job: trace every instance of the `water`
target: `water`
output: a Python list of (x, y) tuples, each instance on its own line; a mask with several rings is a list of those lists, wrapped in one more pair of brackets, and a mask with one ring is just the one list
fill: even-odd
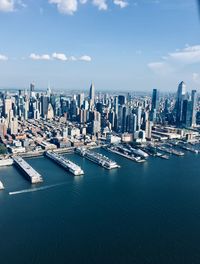
[[(138, 164), (103, 150), (98, 150), (117, 161), (121, 166), (119, 170), (108, 171), (76, 155), (69, 155), (70, 159), (81, 165), (85, 172), (84, 177), (73, 177), (51, 161), (43, 157), (27, 160), (44, 177), (44, 183), (32, 187), (14, 167), (0, 168), (0, 178), (7, 189), (0, 193), (0, 264), (21, 263), (38, 264), (42, 263), (99, 264), (105, 263), (134, 264), (200, 264), (200, 252), (199, 248), (200, 236), (200, 155), (189, 153), (184, 157), (171, 157), (169, 161), (151, 157), (145, 164)], [(17, 192), (23, 190), (25, 192), (9, 195), (9, 192)]]

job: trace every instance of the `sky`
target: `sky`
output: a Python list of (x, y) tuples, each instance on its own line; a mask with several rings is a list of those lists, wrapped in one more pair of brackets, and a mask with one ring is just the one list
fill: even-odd
[(36, 88), (46, 88), (49, 83), (54, 90), (87, 90), (91, 82), (94, 82), (96, 89), (107, 91), (111, 90), (118, 91), (150, 91), (154, 88), (164, 91), (176, 91), (179, 82), (183, 80), (187, 86), (188, 90), (196, 89), (200, 91), (200, 23), (196, 0), (0, 0), (0, 88), (28, 88), (31, 81), (35, 82)]

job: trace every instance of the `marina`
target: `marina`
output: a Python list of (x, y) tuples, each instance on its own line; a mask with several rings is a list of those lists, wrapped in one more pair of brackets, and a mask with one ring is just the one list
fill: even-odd
[(79, 154), (80, 156), (84, 157), (89, 160), (109, 170), (117, 168), (121, 167), (116, 163), (116, 162), (101, 154), (96, 152), (93, 152), (84, 148), (77, 148), (75, 151), (75, 153)]
[(42, 176), (34, 169), (22, 158), (18, 156), (13, 156), (14, 165), (23, 172), (23, 175), (33, 184), (39, 183), (43, 182)]
[(63, 168), (71, 173), (76, 176), (79, 176), (84, 174), (84, 171), (81, 169), (82, 168), (71, 161), (60, 155), (52, 151), (48, 151), (46, 152), (45, 153), (46, 157), (47, 157), (52, 160)]

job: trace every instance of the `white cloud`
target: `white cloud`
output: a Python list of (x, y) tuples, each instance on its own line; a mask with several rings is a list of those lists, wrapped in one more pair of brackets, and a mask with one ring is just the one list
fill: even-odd
[(76, 0), (49, 0), (49, 3), (52, 4), (56, 4), (57, 6), (58, 11), (61, 13), (65, 14), (72, 15), (77, 11), (78, 7), (78, 1)]
[(99, 10), (107, 10), (108, 9), (107, 0), (93, 0), (93, 5), (97, 6)]
[(186, 46), (184, 49), (176, 51), (176, 52), (169, 53), (168, 58), (171, 59), (175, 60), (179, 62), (186, 63), (190, 63), (188, 64), (200, 62), (200, 45), (196, 45), (194, 46)]
[(87, 55), (84, 55), (80, 57), (79, 60), (89, 62), (93, 61), (92, 60), (92, 58), (91, 57)]
[(46, 54), (40, 55), (33, 53), (31, 53), (29, 57), (30, 59), (35, 60), (50, 60), (51, 59), (50, 55)]
[[(80, 61), (91, 62), (92, 60), (92, 58), (90, 56), (86, 55), (84, 55), (80, 57), (71, 56), (67, 57), (64, 53), (59, 53), (55, 52), (51, 55), (47, 54), (41, 54), (43, 55), (32, 53), (30, 54), (29, 58), (33, 60), (52, 60), (65, 61), (63, 62), (70, 61)], [(0, 55), (0, 60), (6, 60), (7, 57)], [(23, 59), (25, 59), (24, 57)]]
[[(176, 69), (177, 70), (187, 65), (200, 63), (200, 45), (195, 45), (191, 46), (187, 45), (184, 48), (180, 49), (176, 49), (176, 51), (175, 52), (171, 52), (166, 55), (161, 57), (160, 61), (149, 63), (148, 66), (150, 69), (157, 73), (159, 73), (159, 71), (163, 72), (165, 68), (166, 73), (167, 72), (169, 72), (169, 69), (174, 70)], [(195, 77), (195, 76), (196, 75), (192, 76)]]
[(0, 61), (7, 61), (8, 59), (8, 57), (4, 55), (0, 54)]
[(120, 6), (122, 8), (124, 8), (128, 6), (128, 2), (127, 2), (123, 0), (114, 0), (114, 2), (113, 0), (114, 4)]
[[(108, 0), (49, 0), (47, 1), (51, 4), (55, 4), (56, 5), (59, 12), (63, 14), (72, 15), (78, 10), (80, 4), (92, 3), (95, 6), (100, 10), (102, 10), (106, 11), (108, 8)], [(109, 1), (113, 3), (121, 8), (124, 8), (128, 6), (128, 0), (111, 0)]]
[(17, 8), (17, 7), (21, 7), (25, 8), (26, 6), (23, 2), (22, 0), (0, 0), (0, 12), (12, 12), (18, 9)]
[(52, 58), (57, 60), (66, 61), (68, 60), (65, 54), (61, 53), (53, 53), (52, 56)]
[(5, 12), (10, 12), (14, 11), (15, 4), (14, 0), (0, 0), (0, 11)]

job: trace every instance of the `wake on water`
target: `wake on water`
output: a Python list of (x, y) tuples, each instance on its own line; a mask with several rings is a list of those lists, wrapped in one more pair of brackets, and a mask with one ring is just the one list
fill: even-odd
[(64, 185), (68, 183), (66, 182), (62, 183), (61, 183), (50, 185), (45, 186), (37, 188), (27, 189), (17, 191), (11, 192), (9, 192), (9, 195), (14, 195), (26, 193), (33, 192), (41, 191), (44, 190), (49, 189), (54, 187)]

